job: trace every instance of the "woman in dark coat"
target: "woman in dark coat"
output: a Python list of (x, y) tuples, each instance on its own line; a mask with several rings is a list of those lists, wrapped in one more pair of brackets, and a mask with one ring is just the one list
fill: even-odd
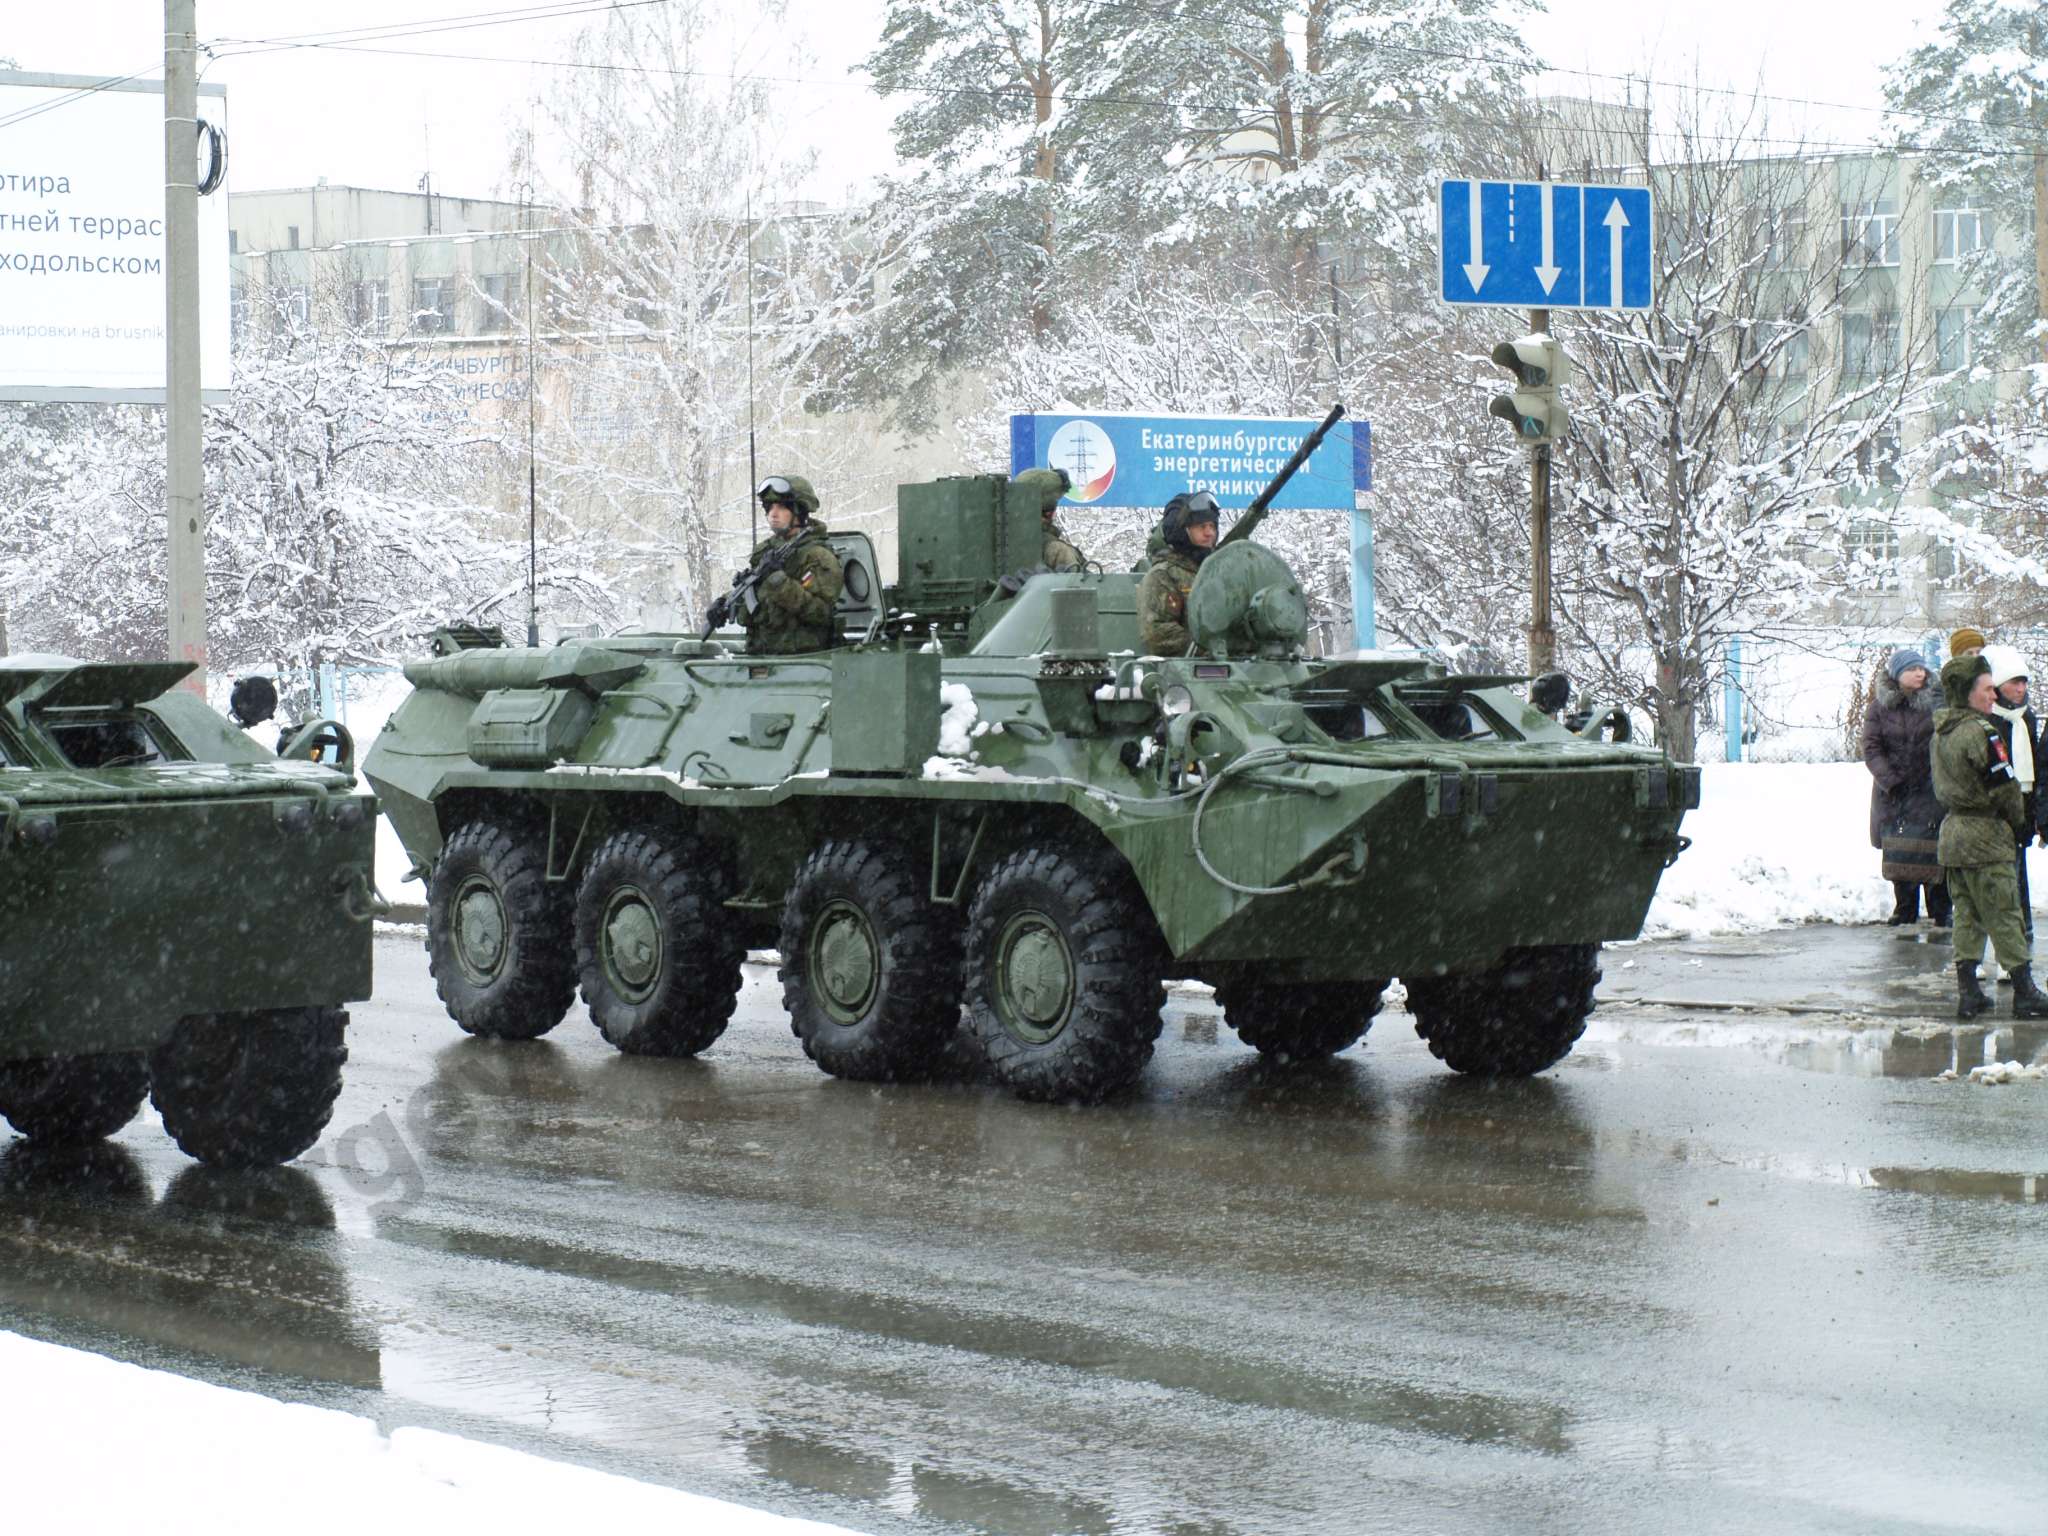
[[(1930, 672), (1919, 652), (1908, 648), (1896, 650), (1888, 660), (1864, 717), (1861, 754), (1874, 779), (1870, 815), (1871, 846), (1881, 850), (1887, 834), (1934, 841), (1944, 814), (1933, 788), (1931, 747), (1938, 690), (1928, 687)], [(1895, 908), (1887, 922), (1896, 925), (1917, 921), (1920, 905), (1920, 882), (1894, 880)], [(1939, 927), (1948, 925), (1952, 903), (1944, 884), (1927, 883), (1927, 914)]]

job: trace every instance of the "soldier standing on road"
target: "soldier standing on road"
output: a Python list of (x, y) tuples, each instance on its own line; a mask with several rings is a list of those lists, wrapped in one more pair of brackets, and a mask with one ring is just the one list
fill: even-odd
[(765, 477), (756, 492), (772, 532), (753, 550), (747, 570), (734, 579), (736, 587), (765, 565), (774, 566), (759, 582), (756, 605), (739, 616), (747, 629), (747, 651), (751, 654), (788, 654), (826, 649), (836, 643), (835, 609), (843, 584), (842, 565), (828, 542), (824, 525), (813, 520), (821, 504), (809, 481), (800, 476)]
[(2043, 744), (2039, 723), (2028, 702), (2029, 682), (2028, 664), (2016, 648), (1996, 643), (1982, 649), (1996, 694), (1991, 717), (2007, 748), (2026, 808), (2026, 825), (2016, 833), (2016, 880), (2023, 925), (2031, 954), (2035, 934), (2027, 859), (2028, 848), (2043, 829), (2044, 798), (2039, 791), (2038, 768)]
[(1042, 564), (1049, 570), (1059, 574), (1083, 569), (1084, 556), (1067, 537), (1057, 523), (1057, 514), (1061, 500), (1071, 488), (1071, 478), (1064, 469), (1027, 469), (1016, 476), (1011, 484), (1030, 490), (1040, 497), (1043, 531)]
[(2035, 984), (2021, 918), (2013, 854), (2014, 840), (2027, 823), (2023, 796), (1991, 712), (1996, 699), (1989, 663), (1976, 653), (1953, 657), (1940, 671), (1946, 706), (1936, 715), (1933, 760), (1936, 793), (1947, 812), (1940, 827), (1938, 855), (1954, 900), (1954, 938), (1959, 995), (1957, 1017), (1968, 1020), (1993, 1008), (1976, 975), (1988, 934), (2000, 964), (2010, 974), (2015, 1018), (2048, 1018), (2048, 999)]
[(1186, 626), (1186, 601), (1201, 565), (1218, 542), (1219, 504), (1208, 491), (1177, 494), (1165, 505), (1161, 528), (1165, 543), (1140, 582), (1136, 602), (1142, 644), (1149, 655), (1182, 656), (1190, 650), (1191, 638)]

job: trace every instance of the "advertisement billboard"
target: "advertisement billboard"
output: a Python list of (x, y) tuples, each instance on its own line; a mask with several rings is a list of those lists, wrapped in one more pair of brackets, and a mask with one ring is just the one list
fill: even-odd
[[(0, 71), (0, 400), (162, 402), (166, 372), (164, 105), (161, 81), (118, 81)], [(200, 200), (202, 392), (209, 399), (225, 400), (230, 382), (228, 198), (225, 186)], [(200, 85), (200, 114), (225, 128), (225, 88)], [(195, 165), (202, 147), (194, 132)]]
[[(1107, 413), (1039, 414), (1012, 415), (1012, 474), (1037, 466), (1065, 469), (1074, 485), (1066, 500), (1072, 505), (1156, 509), (1177, 492), (1206, 488), (1227, 508), (1247, 507), (1319, 423), (1319, 419), (1218, 418)], [(1351, 509), (1357, 494), (1371, 490), (1371, 436), (1367, 421), (1348, 418), (1338, 424), (1273, 503), (1277, 509)]]

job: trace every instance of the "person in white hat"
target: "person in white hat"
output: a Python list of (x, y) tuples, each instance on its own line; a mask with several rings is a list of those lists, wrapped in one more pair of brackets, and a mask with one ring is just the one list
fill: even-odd
[(2024, 797), (2027, 830), (2017, 834), (2016, 873), (2024, 932), (2030, 953), (2034, 942), (2034, 923), (2027, 869), (2027, 850), (2037, 837), (2048, 843), (2042, 824), (2043, 798), (2038, 792), (2037, 765), (2043, 747), (2038, 719), (2028, 703), (2029, 664), (2016, 648), (2002, 644), (1986, 645), (1981, 653), (1989, 666), (1996, 697), (1992, 712), (1994, 724), (2003, 738)]

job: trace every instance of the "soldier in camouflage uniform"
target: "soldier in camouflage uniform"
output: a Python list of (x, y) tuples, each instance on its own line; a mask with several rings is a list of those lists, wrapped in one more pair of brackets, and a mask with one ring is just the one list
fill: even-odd
[(772, 533), (751, 552), (749, 573), (777, 556), (779, 565), (760, 582), (756, 607), (741, 615), (747, 631), (747, 652), (754, 654), (787, 654), (827, 649), (836, 642), (835, 606), (844, 584), (841, 564), (826, 538), (826, 526), (813, 520), (821, 504), (809, 481), (799, 476), (769, 476), (756, 490)]
[(1056, 521), (1060, 501), (1071, 488), (1071, 478), (1064, 469), (1049, 469), (1024, 470), (1013, 479), (1012, 485), (1027, 489), (1039, 496), (1044, 532), (1042, 563), (1048, 570), (1058, 573), (1080, 571), (1085, 558), (1075, 545), (1068, 540)]
[(1215, 497), (1206, 491), (1176, 494), (1166, 505), (1161, 527), (1165, 547), (1153, 558), (1139, 586), (1136, 604), (1142, 644), (1149, 655), (1180, 656), (1188, 652), (1191, 641), (1185, 622), (1186, 601), (1200, 567), (1218, 541), (1219, 507)]
[(2006, 748), (1990, 715), (1995, 696), (1988, 663), (1975, 651), (1952, 659), (1940, 670), (1946, 705), (1935, 717), (1933, 753), (1934, 789), (1945, 810), (1936, 851), (1953, 898), (1954, 942), (1959, 993), (1958, 1016), (1967, 1020), (1993, 1007), (1977, 976), (1988, 934), (2000, 965), (2010, 973), (2015, 1018), (2048, 1018), (2048, 1001), (2032, 978), (2012, 850), (2015, 834), (2026, 829), (2025, 801)]

